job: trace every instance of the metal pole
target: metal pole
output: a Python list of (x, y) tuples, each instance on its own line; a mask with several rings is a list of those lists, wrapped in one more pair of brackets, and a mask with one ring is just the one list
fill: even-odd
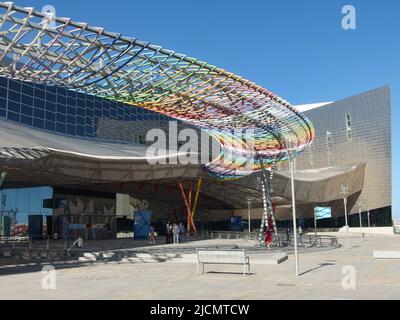
[(364, 239), (363, 234), (362, 223), (361, 208), (359, 208), (359, 214), (360, 228), (361, 235)]
[(248, 228), (249, 236), (248, 238), (250, 242), (251, 234), (251, 200), (249, 199), (247, 200), (248, 204)]
[(314, 226), (315, 236), (317, 236), (317, 222), (315, 210), (314, 211)]
[(370, 218), (370, 212), (371, 211), (367, 210), (368, 216), (368, 223), (369, 233), (371, 233)]
[(347, 215), (347, 196), (348, 195), (344, 196), (344, 200), (345, 214), (345, 219), (346, 235), (346, 247), (348, 251), (349, 249), (349, 238), (348, 240), (349, 233), (349, 229)]
[(298, 260), (297, 239), (297, 233), (296, 212), (295, 195), (294, 174), (294, 166), (291, 155), (291, 153), (289, 150), (289, 163), (291, 175), (291, 181), (292, 201), (292, 205), (293, 223), (294, 243), (294, 247), (295, 265), (296, 275), (299, 276), (299, 264)]
[(347, 200), (348, 186), (343, 186), (343, 185), (341, 186), (342, 190), (341, 192), (343, 195), (344, 206), (345, 214), (345, 219), (346, 237), (346, 249), (349, 250), (349, 242), (348, 235), (349, 229), (348, 225), (347, 212)]

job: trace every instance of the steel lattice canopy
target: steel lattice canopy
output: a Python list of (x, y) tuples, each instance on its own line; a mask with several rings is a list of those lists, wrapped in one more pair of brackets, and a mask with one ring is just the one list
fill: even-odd
[(135, 106), (152, 110), (186, 122), (205, 130), (221, 143), (221, 155), (205, 166), (210, 174), (218, 178), (233, 179), (260, 170), (262, 164), (269, 165), (288, 158), (287, 141), (290, 141), (292, 154), (297, 155), (307, 148), (314, 138), (314, 129), (312, 123), (289, 103), (262, 87), (250, 81), (212, 65), (137, 39), (130, 38), (66, 18), (52, 17), (31, 8), (18, 7), (11, 3), (0, 3), (0, 71), (2, 75), (14, 79), (59, 86)]

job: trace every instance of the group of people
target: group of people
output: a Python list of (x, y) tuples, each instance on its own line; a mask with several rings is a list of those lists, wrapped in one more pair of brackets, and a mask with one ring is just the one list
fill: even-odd
[(177, 244), (181, 243), (185, 241), (185, 234), (186, 230), (183, 223), (181, 222), (169, 222), (169, 220), (166, 224), (166, 242), (167, 244), (174, 243), (172, 244)]

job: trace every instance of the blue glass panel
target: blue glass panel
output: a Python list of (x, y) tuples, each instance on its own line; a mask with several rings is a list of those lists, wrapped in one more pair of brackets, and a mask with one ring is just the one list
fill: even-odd
[(61, 123), (57, 122), (56, 125), (56, 130), (57, 132), (65, 134), (66, 130), (66, 126), (65, 123)]
[(66, 109), (67, 109), (65, 105), (63, 104), (57, 104), (57, 113), (60, 113), (65, 115), (66, 113)]
[(44, 100), (38, 99), (39, 98), (34, 98), (34, 106), (38, 108), (43, 109), (45, 108), (45, 104)]
[(54, 103), (52, 103), (48, 101), (46, 101), (46, 110), (49, 111), (56, 112), (56, 104)]
[(39, 109), (35, 108), (34, 109), (34, 117), (42, 119), (44, 119), (44, 114), (45, 114), (44, 110)]
[(21, 114), (24, 115), (31, 116), (32, 118), (33, 114), (33, 107), (29, 105), (30, 106), (22, 104), (21, 107)]
[(76, 111), (77, 113), (76, 107), (73, 107), (68, 105), (67, 108), (67, 115), (77, 116), (76, 115)]
[(31, 126), (32, 126), (33, 120), (33, 118), (28, 116), (22, 115), (21, 116), (21, 123)]
[(45, 123), (43, 119), (34, 118), (33, 121), (33, 126), (37, 128), (44, 129), (45, 127)]
[(76, 117), (72, 115), (69, 115), (68, 113), (67, 118), (67, 123), (71, 124), (75, 124), (76, 122)]
[(39, 98), (45, 100), (45, 91), (40, 89), (36, 87), (35, 86), (34, 92), (34, 96), (35, 98)]
[(85, 137), (85, 127), (83, 126), (79, 126), (79, 124), (76, 128), (76, 133), (78, 136)]
[(7, 92), (8, 90), (6, 88), (0, 87), (0, 97), (5, 98), (7, 98)]
[(8, 110), (18, 113), (20, 113), (20, 103), (19, 103), (9, 100), (8, 103)]
[(20, 93), (21, 91), (21, 87), (22, 87), (20, 82), (19, 81), (11, 80), (9, 82), (9, 89), (12, 90), (13, 90)]
[(80, 116), (84, 117), (85, 115), (85, 109), (83, 108), (78, 107), (77, 110), (77, 115)]
[(7, 108), (7, 100), (2, 98), (0, 98), (0, 109), (6, 110)]
[(67, 104), (68, 106), (72, 106), (76, 107), (76, 99), (69, 97), (67, 97)]
[(67, 134), (74, 135), (76, 135), (76, 129), (75, 125), (73, 125), (67, 124)]
[(55, 123), (50, 121), (46, 121), (45, 123), (45, 127), (46, 129), (51, 131), (55, 131)]
[(48, 91), (46, 91), (46, 100), (50, 102), (55, 103), (57, 102), (57, 98), (56, 95)]
[(55, 113), (47, 111), (45, 113), (45, 119), (51, 121), (55, 121)]
[(67, 101), (65, 97), (60, 95), (58, 95), (57, 98), (57, 103), (59, 104), (66, 105), (66, 101)]
[(0, 77), (0, 86), (5, 87), (5, 88), (8, 87), (8, 79), (4, 77)]
[(22, 95), (21, 103), (22, 102), (24, 104), (28, 105), (33, 106), (33, 100), (34, 100), (32, 96)]
[(13, 91), (9, 91), (8, 95), (8, 99), (16, 102), (20, 102), (21, 100), (21, 94), (17, 92)]
[(79, 117), (79, 115), (76, 119), (76, 123), (80, 125), (85, 125), (85, 118), (83, 117)]
[(65, 114), (57, 113), (56, 116), (56, 120), (57, 122), (66, 123), (66, 116)]

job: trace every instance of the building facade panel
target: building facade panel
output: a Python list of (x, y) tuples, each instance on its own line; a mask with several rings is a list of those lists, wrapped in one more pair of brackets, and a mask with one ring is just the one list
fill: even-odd
[[(303, 112), (312, 120), (316, 130), (316, 138), (311, 148), (296, 160), (297, 169), (312, 169), (357, 162), (366, 162), (366, 169), (363, 189), (359, 200), (362, 207), (362, 211), (379, 209), (391, 206), (391, 114), (390, 87), (386, 86)], [(354, 214), (359, 208), (357, 204), (352, 210)], [(341, 190), (337, 190), (339, 196)]]

